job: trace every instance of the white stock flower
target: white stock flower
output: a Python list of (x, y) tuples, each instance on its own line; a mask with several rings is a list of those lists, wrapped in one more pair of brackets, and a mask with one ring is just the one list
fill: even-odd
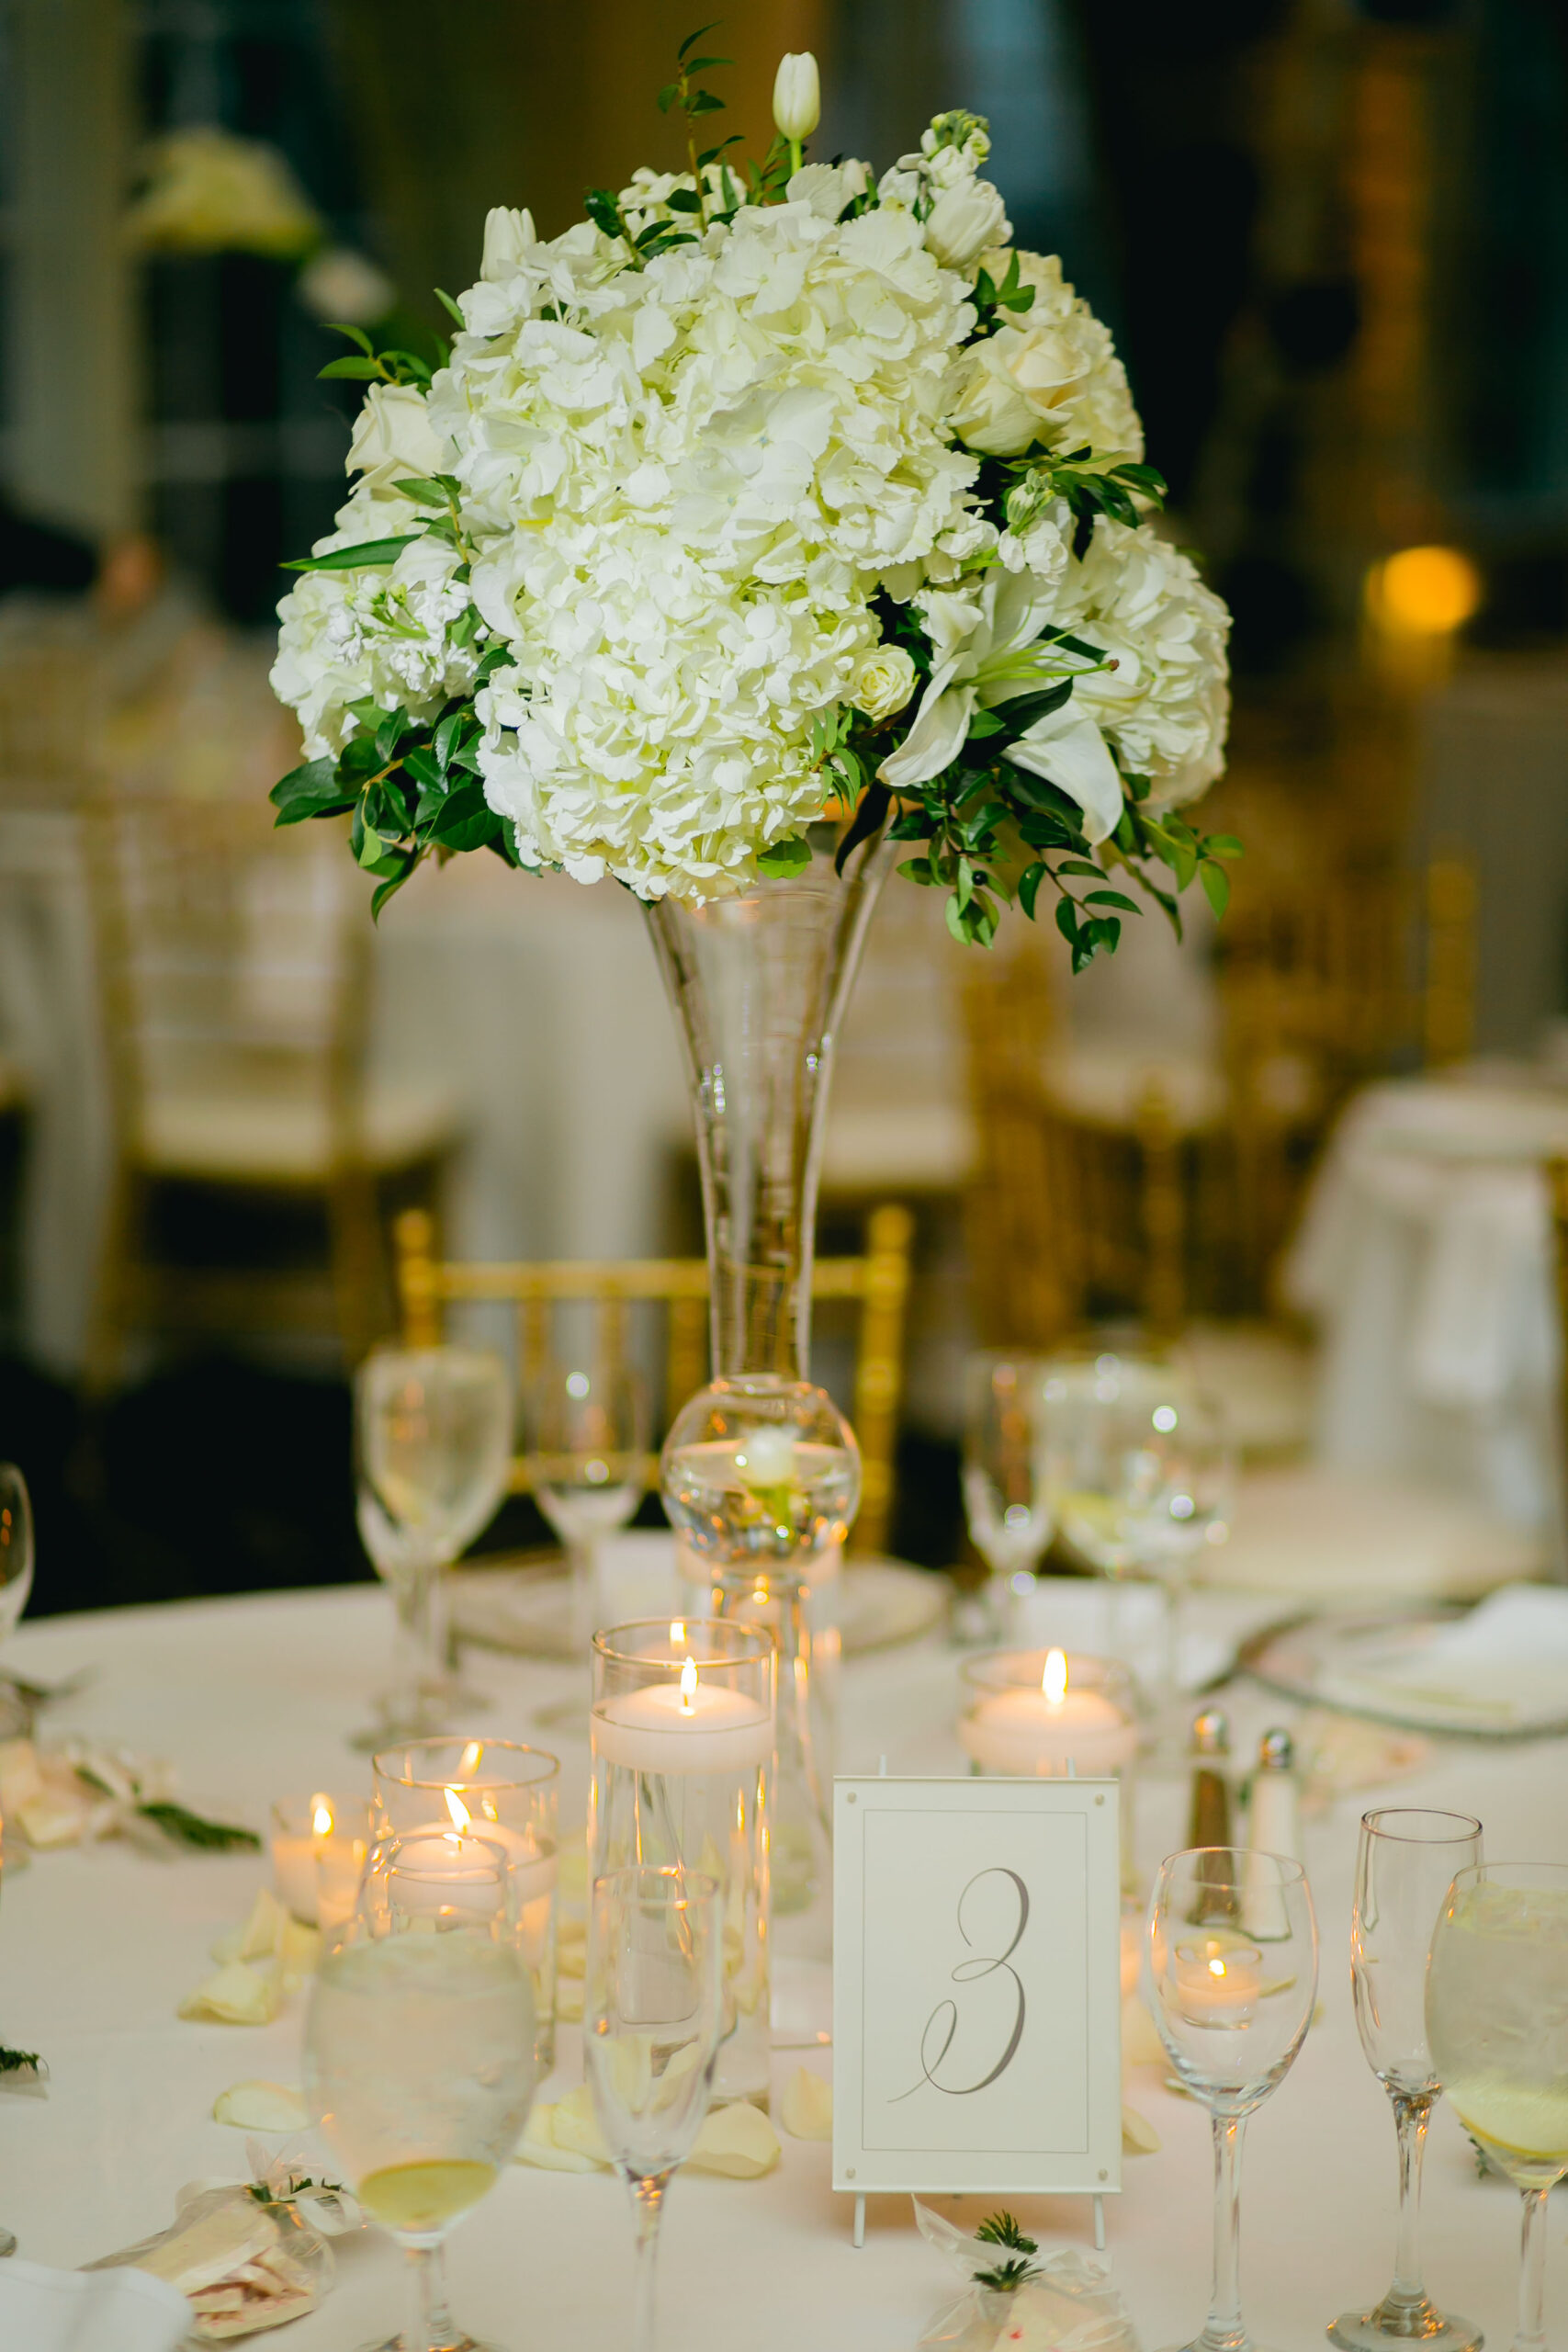
[(443, 441), (432, 425), (424, 395), (413, 386), (371, 384), (354, 427), (344, 469), (350, 473), (362, 472), (360, 491), (385, 492), (400, 479), (428, 476), (446, 468), (446, 452)]
[(971, 178), (943, 189), (937, 197), (925, 223), (925, 242), (942, 266), (963, 270), (983, 252), (1011, 233), (1001, 194), (987, 181)]
[(811, 137), (820, 121), (820, 85), (818, 63), (812, 52), (787, 53), (781, 59), (776, 74), (773, 97), (773, 110), (775, 126), (783, 138), (796, 144)]
[(849, 700), (874, 722), (885, 721), (902, 710), (911, 699), (919, 676), (909, 652), (898, 646), (880, 645), (861, 662)]
[[(1031, 308), (1007, 314), (1008, 322), (965, 350), (956, 370), (951, 409), (953, 429), (964, 445), (992, 456), (1018, 456), (1037, 444), (1057, 451), (1087, 446), (1099, 454), (1141, 458), (1143, 433), (1110, 333), (1064, 279), (1056, 258), (1020, 252), (1020, 283), (1033, 290)], [(980, 257), (995, 280), (1005, 277), (1010, 255), (1001, 251)]]
[(836, 221), (852, 200), (864, 194), (870, 179), (864, 164), (852, 158), (838, 164), (811, 164), (803, 165), (787, 181), (785, 194), (790, 202), (805, 202), (817, 216), (829, 221)]
[(506, 279), (524, 261), (528, 251), (537, 241), (531, 211), (497, 206), (488, 211), (485, 225), (480, 272), (481, 280), (495, 282)]

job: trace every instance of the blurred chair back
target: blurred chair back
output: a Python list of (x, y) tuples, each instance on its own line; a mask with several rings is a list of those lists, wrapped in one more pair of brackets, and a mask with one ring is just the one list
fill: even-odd
[[(116, 1153), (115, 1179), (91, 1358), (95, 1378), (110, 1377), (131, 1322), (255, 1329), (335, 1327), (351, 1362), (389, 1321), (391, 1305), (378, 1227), (378, 1182), (394, 1170), (433, 1163), (449, 1145), (450, 1114), (426, 1090), (373, 1091), (364, 1080), (370, 927), (337, 826), (272, 830), (265, 805), (119, 796), (96, 800), (85, 820)], [(147, 1243), (151, 1192), (171, 1183), (280, 1202), (315, 1201), (326, 1214), (328, 1283), (239, 1265), (199, 1272), (158, 1264)]]
[[(429, 1215), (414, 1209), (398, 1217), (393, 1230), (403, 1340), (410, 1348), (437, 1344), (445, 1335), (445, 1309), (458, 1303), (502, 1303), (516, 1310), (520, 1373), (525, 1385), (542, 1374), (549, 1358), (552, 1310), (563, 1302), (583, 1302), (593, 1308), (595, 1350), (601, 1361), (613, 1365), (626, 1358), (628, 1310), (639, 1305), (663, 1308), (666, 1323), (664, 1373), (666, 1419), (707, 1378), (709, 1281), (705, 1261), (695, 1259), (603, 1261), (470, 1262), (440, 1261)], [(903, 1340), (914, 1219), (908, 1208), (889, 1203), (869, 1212), (863, 1256), (817, 1259), (812, 1278), (813, 1301), (849, 1300), (860, 1309), (852, 1417), (863, 1459), (863, 1498), (850, 1544), (855, 1551), (876, 1551), (886, 1543), (892, 1502), (895, 1447), (903, 1380)], [(513, 1490), (527, 1491), (533, 1468), (525, 1453), (513, 1464)]]

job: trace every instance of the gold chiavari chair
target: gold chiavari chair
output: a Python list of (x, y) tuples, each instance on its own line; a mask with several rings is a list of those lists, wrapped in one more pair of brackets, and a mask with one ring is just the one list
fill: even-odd
[[(95, 801), (84, 818), (115, 1156), (87, 1370), (97, 1385), (114, 1378), (131, 1329), (334, 1330), (350, 1364), (392, 1319), (381, 1225), (384, 1193), (411, 1182), (428, 1192), (457, 1136), (449, 1102), (437, 1089), (371, 1083), (365, 1069), (369, 933), (335, 827), (277, 831), (249, 804), (118, 796)], [(184, 1208), (182, 1234), (198, 1200), (225, 1212), (312, 1213), (325, 1225), (327, 1270), (187, 1262), (154, 1249), (156, 1212)]]
[[(525, 1382), (543, 1371), (548, 1356), (552, 1310), (562, 1302), (584, 1302), (594, 1310), (596, 1348), (608, 1363), (625, 1360), (629, 1309), (639, 1305), (664, 1308), (666, 1318), (665, 1396), (671, 1411), (706, 1378), (708, 1269), (701, 1259), (496, 1263), (440, 1261), (433, 1224), (427, 1213), (415, 1209), (400, 1215), (393, 1228), (403, 1341), (412, 1348), (438, 1344), (444, 1334), (446, 1308), (461, 1304), (501, 1303), (517, 1314), (520, 1371)], [(863, 1256), (818, 1258), (811, 1276), (813, 1301), (848, 1300), (860, 1307), (852, 1415), (863, 1458), (863, 1499), (850, 1543), (856, 1551), (876, 1551), (886, 1543), (891, 1509), (913, 1217), (902, 1204), (884, 1204), (868, 1214)], [(534, 1474), (525, 1454), (513, 1463), (513, 1490), (528, 1491)], [(650, 1484), (657, 1467), (650, 1460), (645, 1471)]]

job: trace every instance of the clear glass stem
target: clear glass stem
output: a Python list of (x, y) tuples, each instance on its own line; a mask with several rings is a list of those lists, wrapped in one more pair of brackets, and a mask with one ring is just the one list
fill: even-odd
[(399, 1720), (418, 1721), (424, 1694), (439, 1688), (446, 1675), (445, 1593), (440, 1562), (428, 1561), (402, 1567), (392, 1583), (397, 1622), (394, 1672), (394, 1704)]
[(630, 2180), (634, 2204), (636, 2270), (633, 2352), (655, 2352), (657, 2252), (663, 2199), (670, 2174), (666, 2172)]
[(598, 1628), (598, 1545), (591, 1539), (576, 1539), (567, 1544), (570, 1580), (571, 1636), (574, 1654), (580, 1660), (590, 1660), (592, 1635)]
[(1372, 2316), (1390, 2332), (1416, 2335), (1430, 2333), (1436, 2314), (1427, 2297), (1421, 2278), (1420, 2213), (1422, 2171), (1427, 2133), (1433, 2099), (1429, 2095), (1404, 2093), (1391, 2089), (1399, 2150), (1399, 2213), (1394, 2274), (1391, 2289)]
[(1197, 2342), (1202, 2352), (1243, 2352), (1248, 2341), (1240, 2312), (1239, 2256), (1240, 2167), (1245, 2119), (1213, 2115), (1215, 2191), (1213, 2287), (1209, 2317)]
[(447, 2306), (444, 2241), (405, 2245), (404, 2252), (409, 2267), (412, 2327), (406, 2338), (406, 2352), (445, 2352), (461, 2340)]
[(1523, 2189), (1520, 2268), (1517, 2324), (1511, 2352), (1547, 2352), (1544, 2326), (1544, 2294), (1548, 2192), (1547, 2188)]

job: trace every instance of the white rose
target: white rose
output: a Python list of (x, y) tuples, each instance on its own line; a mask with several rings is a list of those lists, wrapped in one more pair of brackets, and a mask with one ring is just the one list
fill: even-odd
[(372, 384), (355, 423), (345, 463), (346, 471), (364, 473), (363, 490), (380, 491), (407, 477), (425, 477), (444, 468), (446, 447), (430, 423), (424, 395), (412, 386)]
[(812, 52), (786, 53), (780, 62), (775, 79), (773, 105), (774, 123), (783, 137), (796, 145), (810, 137), (820, 121), (820, 88), (818, 63)]
[(489, 209), (485, 225), (480, 274), (483, 280), (495, 282), (511, 276), (524, 258), (525, 250), (536, 243), (536, 234), (530, 210), (498, 207)]
[(881, 645), (861, 662), (850, 698), (853, 706), (874, 722), (886, 721), (906, 707), (913, 695), (919, 677), (910, 655), (898, 646)]
[(940, 264), (952, 268), (964, 268), (987, 248), (1011, 234), (1002, 198), (992, 183), (977, 179), (964, 179), (940, 193), (925, 223), (925, 243)]

